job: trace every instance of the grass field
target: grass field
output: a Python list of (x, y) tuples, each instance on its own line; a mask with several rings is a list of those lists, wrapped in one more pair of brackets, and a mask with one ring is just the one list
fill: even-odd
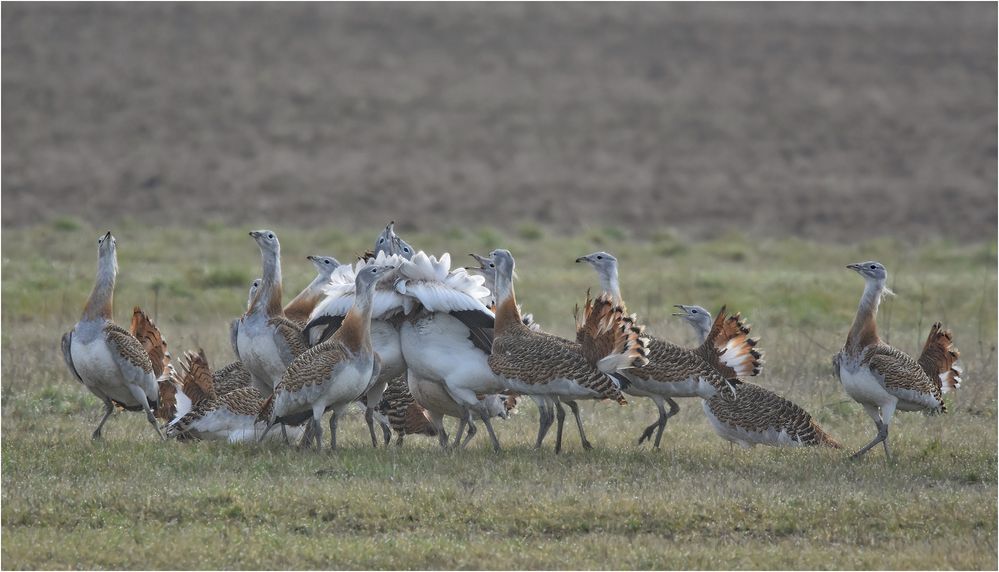
[[(77, 319), (92, 279), (98, 230), (63, 218), (49, 224), (3, 230), (2, 401), (2, 568), (957, 568), (996, 568), (996, 246), (874, 241), (854, 246), (832, 246), (794, 240), (753, 241), (733, 234), (708, 242), (686, 242), (665, 231), (641, 242), (610, 228), (570, 237), (550, 236), (542, 227), (406, 235), (420, 249), (451, 252), (461, 264), (465, 253), (506, 246), (518, 257), (518, 297), (548, 330), (570, 336), (572, 307), (596, 281), (591, 270), (572, 263), (576, 256), (604, 248), (621, 258), (623, 293), (654, 334), (690, 343), (689, 335), (669, 314), (672, 303), (697, 303), (714, 310), (724, 302), (748, 316), (768, 356), (759, 382), (802, 404), (850, 450), (867, 442), (874, 428), (859, 406), (849, 401), (830, 372), (829, 359), (842, 343), (863, 285), (843, 264), (873, 258), (885, 262), (897, 297), (886, 302), (879, 317), (890, 342), (915, 353), (932, 321), (940, 319), (954, 329), (967, 373), (963, 389), (947, 398), (952, 413), (938, 418), (903, 413), (891, 428), (896, 463), (888, 465), (879, 449), (860, 462), (848, 462), (845, 450), (734, 450), (712, 433), (696, 400), (683, 400), (658, 452), (634, 444), (641, 428), (655, 417), (652, 404), (635, 398), (626, 408), (606, 403), (584, 404), (584, 420), (595, 451), (582, 451), (575, 430), (569, 429), (565, 454), (531, 450), (538, 414), (529, 401), (509, 420), (495, 423), (505, 451), (495, 455), (481, 435), (465, 451), (442, 453), (431, 439), (408, 437), (405, 447), (371, 450), (359, 414), (342, 426), (343, 449), (332, 455), (261, 446), (158, 442), (140, 414), (117, 414), (105, 428), (106, 442), (89, 441), (102, 407), (65, 371), (57, 340)], [(244, 230), (213, 225), (155, 229), (128, 222), (117, 227), (120, 268), (115, 317), (124, 324), (134, 303), (153, 311), (174, 352), (204, 346), (213, 365), (229, 361), (227, 321), (240, 313), (248, 283), (260, 270), (257, 249)], [(375, 238), (322, 229), (276, 228), (282, 240), (286, 291), (295, 292), (311, 277), (306, 254), (330, 254), (349, 261)]]

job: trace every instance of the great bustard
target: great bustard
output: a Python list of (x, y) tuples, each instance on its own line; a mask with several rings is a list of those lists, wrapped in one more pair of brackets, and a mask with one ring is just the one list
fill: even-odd
[(443, 415), (458, 417), (460, 421), (454, 444), (459, 445), (465, 426), (473, 435), (472, 414), (483, 419), (495, 449), (499, 444), (489, 420), (502, 412), (495, 405), (505, 399), (494, 395), (506, 387), (488, 365), (487, 358), (492, 342), (493, 313), (482, 303), (491, 293), (483, 287), (484, 277), (471, 275), (463, 268), (450, 269), (450, 254), (445, 253), (438, 259), (421, 251), (401, 265), (395, 289), (407, 297), (407, 317), (400, 326), (402, 348), (408, 370), (407, 380), (410, 391), (420, 405), (427, 409), (435, 425), (441, 445), (447, 446), (447, 436), (442, 423)]
[[(662, 435), (668, 420), (680, 410), (673, 397), (698, 397), (710, 399), (720, 392), (725, 391), (735, 396), (734, 386), (715, 367), (696, 352), (647, 335), (648, 362), (644, 367), (631, 369), (622, 373), (630, 383), (624, 386), (623, 390), (630, 395), (650, 398), (657, 406), (659, 413), (658, 421), (646, 428), (639, 440), (640, 444), (655, 430), (654, 448), (659, 448)], [(618, 278), (618, 265), (615, 257), (605, 251), (576, 258), (576, 262), (586, 262), (592, 265), (598, 274), (602, 290), (617, 304), (623, 304)], [(666, 403), (671, 411), (666, 411)]]
[(703, 401), (703, 408), (715, 432), (724, 439), (744, 447), (751, 447), (757, 444), (773, 446), (825, 446), (840, 448), (840, 444), (833, 440), (803, 408), (769, 390), (754, 384), (732, 378), (741, 377), (740, 371), (752, 374), (760, 369), (753, 351), (755, 344), (749, 345), (749, 327), (741, 322), (738, 315), (726, 316), (724, 306), (720, 311), (717, 320), (713, 320), (710, 312), (699, 306), (675, 305), (681, 311), (673, 315), (682, 317), (695, 331), (701, 345), (696, 350), (735, 383), (736, 394), (734, 398), (727, 392), (719, 392), (713, 397)]
[(510, 390), (524, 394), (546, 394), (571, 399), (610, 399), (622, 404), (627, 403), (619, 389), (619, 373), (644, 364), (644, 339), (638, 336), (641, 331), (627, 332), (625, 343), (617, 344), (594, 364), (592, 359), (585, 357), (581, 348), (559, 337), (532, 330), (523, 323), (517, 303), (513, 285), (515, 262), (509, 251), (501, 249), (492, 251), (489, 258), (496, 266), (495, 293), (497, 304), (494, 339), (488, 362), (493, 371), (502, 378)]
[(306, 258), (313, 263), (318, 273), (311, 283), (289, 302), (283, 309), (286, 318), (304, 328), (312, 312), (324, 296), (323, 288), (330, 283), (332, 275), (340, 263), (333, 257), (311, 255)]
[(406, 374), (404, 373), (389, 381), (383, 395), (382, 401), (378, 404), (376, 411), (387, 418), (391, 427), (397, 434), (396, 445), (401, 446), (405, 435), (423, 435), (431, 437), (439, 435), (427, 412), (415, 399), (409, 388)]
[(116, 404), (129, 411), (145, 411), (148, 421), (162, 438), (153, 413), (159, 402), (157, 378), (150, 356), (136, 337), (113, 322), (113, 294), (118, 270), (115, 239), (109, 231), (98, 239), (98, 264), (95, 283), (80, 319), (71, 330), (62, 336), (62, 352), (67, 365), (74, 377), (104, 402), (104, 415), (92, 435), (92, 439), (99, 439), (104, 424), (113, 412)]
[(221, 392), (215, 381), (217, 376), (211, 370), (204, 352), (199, 350), (197, 354), (188, 351), (174, 382), (176, 388), (177, 404), (175, 416), (166, 427), (167, 436), (181, 439), (224, 440), (231, 443), (255, 441), (265, 428), (265, 424), (257, 418), (264, 401), (259, 392), (253, 387), (245, 386)]
[(321, 449), (322, 437), (321, 417), (328, 408), (333, 412), (330, 420), (331, 448), (336, 449), (336, 426), (346, 408), (368, 390), (378, 379), (380, 366), (378, 357), (373, 348), (370, 328), (372, 313), (372, 301), (376, 283), (395, 268), (390, 266), (367, 265), (359, 270), (355, 279), (355, 293), (352, 306), (339, 327), (329, 338), (311, 348), (294, 360), (288, 368), (260, 413), (268, 419), (267, 432), (277, 423), (286, 424), (291, 420), (311, 412), (313, 430), (311, 434), (315, 440), (317, 450)]
[(289, 364), (307, 348), (300, 328), (285, 317), (281, 303), (282, 293), (282, 279), (280, 261), (280, 244), (275, 232), (268, 230), (261, 230), (248, 233), (255, 239), (261, 253), (263, 271), (261, 284), (253, 298), (249, 309), (239, 321), (236, 330), (237, 355), (252, 375), (255, 387), (265, 396), (269, 395)]
[[(389, 381), (405, 372), (406, 364), (401, 351), (399, 325), (403, 318), (405, 297), (396, 291), (393, 286), (397, 271), (393, 270), (374, 287), (371, 313), (370, 334), (373, 346), (381, 361), (381, 375), (364, 395), (365, 417), (373, 447), (379, 443), (373, 426), (376, 419), (382, 426), (384, 442), (387, 444), (391, 437), (391, 429), (374, 412)], [(355, 278), (369, 268), (385, 266), (399, 267), (405, 260), (401, 255), (379, 251), (377, 255), (360, 260), (353, 265), (342, 265), (334, 273), (329, 284), (324, 289), (324, 298), (313, 311), (303, 333), (309, 345), (313, 346), (330, 337), (340, 328), (356, 298)]]
[(889, 460), (888, 430), (896, 410), (941, 413), (946, 411), (942, 393), (959, 388), (961, 369), (955, 364), (960, 354), (953, 345), (951, 331), (942, 330), (940, 323), (933, 324), (919, 360), (915, 360), (901, 351), (883, 342), (877, 332), (876, 316), (882, 296), (890, 292), (886, 287), (887, 271), (881, 263), (873, 261), (847, 265), (865, 279), (865, 286), (853, 324), (847, 337), (845, 346), (833, 359), (834, 368), (847, 394), (863, 406), (878, 428), (876, 437), (851, 457), (860, 457), (877, 444), (882, 443)]
[[(539, 429), (535, 444), (536, 449), (541, 447), (544, 439), (553, 422), (557, 419), (556, 442), (555, 449), (556, 453), (561, 452), (565, 413), (562, 403), (568, 405), (574, 417), (583, 448), (587, 450), (592, 449), (592, 445), (586, 437), (581, 418), (580, 408), (575, 400), (561, 398), (556, 395), (533, 394), (528, 396), (537, 404), (539, 415)], [(495, 290), (495, 264), (488, 258), (473, 253), (469, 254), (480, 264), (476, 267), (467, 267), (467, 269), (479, 271), (486, 281), (482, 285), (490, 291), (490, 297), (486, 304), (490, 310), (495, 310), (496, 301), (492, 294)], [(522, 314), (522, 322), (531, 329), (538, 332), (542, 331), (540, 325), (535, 322), (532, 314)], [(574, 351), (579, 351), (578, 345), (568, 340), (563, 341)], [(489, 332), (491, 342), (491, 328)], [(518, 305), (518, 310), (522, 310)]]

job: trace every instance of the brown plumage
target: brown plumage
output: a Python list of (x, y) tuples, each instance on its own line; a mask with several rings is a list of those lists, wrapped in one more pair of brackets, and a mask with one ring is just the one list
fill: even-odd
[(715, 367), (725, 378), (738, 378), (758, 375), (763, 367), (762, 352), (756, 348), (759, 339), (749, 337), (751, 327), (742, 321), (740, 312), (730, 316), (726, 316), (726, 307), (722, 306), (718, 313), (707, 338), (697, 350), (699, 354)]
[(644, 333), (644, 327), (636, 324), (634, 315), (627, 315), (623, 305), (615, 305), (611, 296), (605, 293), (595, 299), (591, 298), (588, 290), (581, 315), (577, 306), (574, 312), (577, 324), (576, 339), (584, 358), (595, 367), (606, 357), (617, 354), (630, 357), (629, 367), (641, 367), (647, 363)]
[(920, 402), (925, 408), (935, 412), (947, 412), (940, 385), (930, 378), (918, 362), (902, 351), (883, 342), (868, 348), (861, 363), (884, 378), (884, 386), (890, 394), (902, 399)]
[(139, 306), (134, 306), (130, 329), (132, 335), (137, 339), (148, 354), (153, 368), (153, 373), (158, 377), (162, 375), (165, 369), (171, 362), (171, 356), (168, 350), (166, 341), (155, 324)]
[(437, 432), (433, 424), (423, 408), (417, 403), (409, 390), (406, 374), (405, 373), (389, 381), (377, 410), (388, 418), (391, 427), (397, 435), (397, 444), (401, 444), (404, 435), (413, 435), (437, 436)]
[(961, 354), (953, 344), (953, 335), (951, 331), (942, 329), (942, 323), (938, 322), (933, 324), (918, 361), (919, 365), (927, 375), (944, 393), (960, 387), (962, 370), (956, 363)]
[(109, 322), (104, 329), (106, 338), (112, 349), (117, 351), (121, 356), (134, 366), (141, 368), (144, 372), (153, 373), (154, 369), (148, 353), (146, 351), (140, 342), (129, 332), (117, 325)]
[(748, 447), (756, 444), (822, 446), (841, 448), (840, 444), (822, 429), (805, 409), (769, 390), (751, 383), (741, 382), (735, 385), (736, 393), (734, 397), (728, 392), (719, 392), (713, 397), (704, 401), (704, 409), (715, 429), (724, 438)]
[(223, 395), (237, 389), (251, 386), (251, 379), (250, 374), (242, 362), (238, 360), (214, 371), (213, 376), (213, 384), (218, 395)]

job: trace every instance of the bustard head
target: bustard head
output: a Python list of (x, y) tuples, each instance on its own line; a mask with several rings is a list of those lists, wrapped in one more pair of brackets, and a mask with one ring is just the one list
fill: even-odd
[(411, 260), (416, 250), (394, 232), (394, 221), (391, 221), (385, 228), (376, 240), (374, 251), (376, 257), (381, 251), (388, 255), (398, 254), (407, 260)]
[(98, 237), (98, 250), (99, 258), (103, 259), (109, 256), (114, 256), (116, 253), (116, 240), (109, 230), (106, 233)]
[(513, 257), (509, 250), (503, 249), (496, 249), (491, 252), (489, 260), (495, 269), (497, 276), (504, 276), (512, 278), (515, 268), (515, 262)]
[(317, 270), (317, 271), (324, 279), (328, 280), (331, 276), (333, 272), (340, 264), (338, 260), (332, 257), (311, 255), (306, 258), (311, 261)]
[(264, 229), (266, 230), (249, 231), (249, 235), (253, 237), (262, 252), (265, 252), (277, 254), (280, 250), (280, 245), (277, 236), (273, 231)]
[(603, 276), (610, 276), (617, 266), (617, 259), (609, 253), (602, 251), (576, 258), (576, 263), (586, 262), (592, 265), (598, 273)]
[(253, 299), (262, 282), (262, 278), (257, 278), (253, 280), (250, 286), (249, 291), (247, 303), (248, 309), (252, 304)]
[(390, 265), (372, 265), (363, 268), (357, 274), (355, 280), (355, 290), (357, 293), (366, 292), (372, 292), (376, 283), (397, 267)]
[(673, 306), (681, 311), (672, 313), (673, 316), (681, 317), (686, 322), (693, 327), (702, 339), (707, 336), (712, 327), (712, 317), (711, 313), (702, 307), (694, 305), (688, 305), (676, 304)]
[(855, 271), (863, 277), (867, 281), (879, 282), (883, 284), (887, 278), (887, 270), (882, 264), (876, 261), (867, 261), (867, 262), (848, 264), (846, 267)]

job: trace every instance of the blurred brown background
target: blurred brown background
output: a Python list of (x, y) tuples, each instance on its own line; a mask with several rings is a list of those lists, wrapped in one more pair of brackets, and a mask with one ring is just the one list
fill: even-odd
[(997, 213), (997, 4), (355, 4), (2, 4), (2, 222), (6, 227), (70, 216), (102, 228), (121, 219), (183, 224), (210, 220), (243, 225), (261, 222), (354, 228), (399, 220), (402, 229), (487, 225), (503, 228), (526, 221), (558, 229), (628, 225), (640, 236), (666, 226), (697, 237), (734, 229), (753, 235), (791, 235), (844, 241), (884, 235), (915, 239), (941, 235), (964, 241), (995, 240)]

